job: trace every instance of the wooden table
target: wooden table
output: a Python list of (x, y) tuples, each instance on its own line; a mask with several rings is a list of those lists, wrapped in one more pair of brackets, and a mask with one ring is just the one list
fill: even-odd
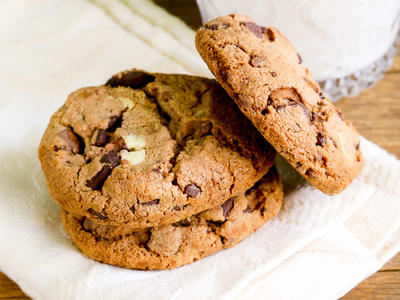
[[(353, 122), (363, 136), (376, 143), (388, 151), (400, 158), (400, 52), (394, 62), (392, 68), (374, 88), (365, 91), (356, 98), (343, 99), (336, 105), (341, 108), (347, 118)], [(342, 298), (346, 300), (357, 299), (400, 299), (400, 253), (376, 273), (362, 282), (345, 296)], [(198, 11), (193, 0), (153, 0), (158, 4), (167, 8), (170, 12), (179, 16), (194, 29), (200, 24), (200, 19)], [(17, 285), (0, 272), (0, 299), (29, 299), (19, 288)]]

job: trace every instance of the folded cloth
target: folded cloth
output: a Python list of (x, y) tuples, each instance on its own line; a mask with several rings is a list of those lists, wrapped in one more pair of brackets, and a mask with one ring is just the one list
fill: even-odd
[(364, 278), (377, 270), (400, 249), (400, 162), (371, 142), (362, 139), (361, 145), (365, 158), (365, 166), (359, 177), (341, 194), (334, 196), (325, 195), (305, 183), (299, 184), (299, 177), (281, 160), (278, 164), (288, 188), (283, 209), (277, 217), (237, 246), (178, 269), (163, 271), (140, 271), (128, 270), (97, 263), (87, 258), (72, 244), (60, 225), (57, 207), (49, 196), (37, 157), (37, 147), (50, 116), (63, 103), (70, 92), (83, 86), (102, 84), (113, 73), (133, 67), (162, 72), (188, 73), (209, 76), (209, 72), (194, 48), (194, 33), (180, 21), (155, 5), (149, 0), (95, 0), (91, 2), (80, 0), (61, 1), (43, 0), (5, 0), (0, 7), (0, 28), (6, 28), (0, 36), (0, 124), (4, 131), (0, 143), (0, 270), (9, 276), (33, 299), (187, 299), (334, 299), (344, 294)]

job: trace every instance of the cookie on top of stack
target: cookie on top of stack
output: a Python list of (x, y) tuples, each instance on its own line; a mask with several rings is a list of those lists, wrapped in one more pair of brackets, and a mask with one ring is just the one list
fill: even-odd
[(104, 263), (135, 269), (168, 269), (190, 263), (238, 243), (275, 216), (280, 210), (283, 199), (283, 189), (279, 175), (274, 167), (275, 149), (285, 158), (312, 184), (324, 192), (332, 194), (342, 191), (360, 171), (362, 164), (358, 135), (354, 128), (319, 90), (308, 71), (299, 65), (299, 58), (293, 47), (276, 29), (260, 27), (244, 16), (230, 15), (207, 23), (197, 31), (196, 42), (198, 50), (218, 80), (184, 75), (152, 73), (133, 69), (116, 74), (103, 86), (83, 88), (71, 94), (64, 105), (53, 115), (39, 147), (39, 156), (51, 196), (61, 207), (60, 217), (65, 229), (77, 246), (88, 256)]
[(199, 29), (196, 35), (196, 45), (200, 54), (219, 82), (236, 103), (241, 110), (278, 152), (284, 158), (311, 184), (325, 193), (333, 195), (342, 191), (360, 173), (363, 163), (360, 146), (360, 137), (354, 127), (322, 92), (308, 69), (302, 66), (302, 59), (293, 46), (278, 30), (272, 27), (267, 28), (256, 24), (248, 17), (240, 15), (227, 15), (209, 22)]

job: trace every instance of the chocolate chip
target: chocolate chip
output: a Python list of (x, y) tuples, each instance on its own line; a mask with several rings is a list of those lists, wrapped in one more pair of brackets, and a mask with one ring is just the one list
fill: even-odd
[(316, 114), (313, 112), (311, 112), (311, 119), (310, 119), (312, 123), (315, 119), (316, 117)]
[(201, 190), (199, 187), (194, 184), (190, 184), (185, 187), (184, 192), (185, 193), (189, 196), (193, 198), (195, 198), (200, 194)]
[(267, 113), (268, 114), (269, 111), (268, 108), (266, 108), (262, 110), (261, 113), (264, 117)]
[(270, 96), (269, 95), (267, 102), (267, 106), (270, 106), (274, 103), (273, 102)]
[(305, 176), (306, 175), (310, 177), (312, 177), (316, 175), (316, 172), (311, 168), (310, 168), (305, 172)]
[(90, 187), (93, 190), (100, 190), (102, 187), (105, 181), (111, 172), (112, 171), (112, 167), (111, 166), (107, 164), (108, 165), (104, 165), (100, 171), (89, 180), (86, 181), (86, 186)]
[(262, 29), (260, 26), (255, 23), (251, 22), (246, 22), (242, 23), (246, 28), (259, 38), (261, 39), (263, 38)]
[(87, 218), (85, 218), (81, 221), (83, 221), (83, 228), (87, 231), (93, 232), (98, 226), (98, 225), (93, 222), (89, 219)]
[(216, 23), (212, 24), (207, 24), (206, 23), (205, 28), (215, 31), (213, 30), (218, 30), (218, 26), (219, 28), (218, 24), (214, 24)]
[(276, 77), (277, 73), (276, 75), (276, 72), (271, 72), (271, 76), (274, 77)]
[(98, 219), (102, 220), (106, 220), (107, 218), (108, 217), (100, 212), (98, 212), (91, 208), (90, 209), (89, 207), (88, 212), (94, 216)]
[(135, 213), (135, 209), (136, 211), (135, 206), (131, 206), (133, 207), (130, 207), (131, 212), (134, 213)]
[(360, 141), (356, 144), (355, 149), (358, 150), (359, 150), (360, 146)]
[(324, 94), (321, 92), (320, 91), (319, 96), (322, 100), (323, 99), (325, 98)]
[(338, 108), (337, 107), (336, 112), (337, 114), (342, 121), (344, 121), (344, 117), (340, 109)]
[(322, 147), (326, 144), (326, 137), (324, 136), (320, 133), (318, 133), (316, 137), (317, 140), (316, 145)]
[(178, 206), (174, 206), (173, 209), (175, 211), (179, 211), (183, 208), (179, 206)]
[(186, 227), (190, 226), (190, 220), (188, 219), (184, 219), (178, 222), (174, 223), (174, 225), (179, 226)]
[(296, 162), (297, 169), (298, 168), (299, 168), (303, 165), (299, 162)]
[(222, 204), (221, 206), (223, 210), (223, 215), (226, 219), (228, 217), (230, 213), (234, 206), (234, 200), (235, 199), (231, 198), (229, 199)]
[(107, 131), (109, 132), (113, 132), (119, 127), (121, 127), (122, 121), (122, 116), (112, 116), (109, 121)]
[(254, 57), (251, 57), (250, 61), (250, 65), (254, 67), (260, 67), (262, 64), (264, 60), (264, 58), (262, 57), (256, 56), (252, 56)]
[[(297, 99), (296, 101), (292, 99), (281, 99), (287, 103), (281, 104), (272, 104), (272, 105), (277, 112), (279, 112), (285, 109), (287, 108), (285, 107), (295, 107), (299, 106), (302, 110), (307, 119), (311, 122), (310, 117), (310, 113), (306, 106), (303, 103), (299, 102), (295, 102), (300, 100)], [(268, 101), (269, 103), (269, 100)], [(272, 103), (272, 100), (271, 101)]]
[(143, 87), (147, 85), (149, 83), (155, 80), (154, 76), (149, 74), (142, 71), (136, 71), (128, 71), (121, 74), (118, 74), (111, 77), (106, 83), (106, 85), (108, 85), (112, 87), (116, 87), (120, 86), (129, 87), (134, 89), (138, 89)]
[[(169, 162), (174, 166), (175, 166), (177, 159), (177, 158), (178, 157), (174, 156), (170, 158)], [(176, 177), (174, 180), (176, 181)], [(173, 183), (173, 185), (177, 185), (175, 184)]]
[(108, 142), (108, 138), (106, 130), (102, 129), (99, 129), (97, 132), (97, 136), (95, 141), (94, 144), (94, 145), (98, 147), (102, 147), (106, 145)]
[(300, 64), (302, 64), (303, 60), (300, 54), (298, 53), (297, 52), (298, 62)]
[(255, 210), (259, 210), (262, 216), (265, 214), (263, 214), (264, 212), (265, 200), (266, 200), (263, 196), (262, 200), (257, 203), (255, 207)]
[(73, 131), (69, 129), (65, 129), (57, 134), (57, 136), (58, 136), (64, 140), (67, 144), (72, 153), (75, 154), (83, 152), (84, 145), (82, 139), (78, 136), (72, 132)]
[(140, 203), (139, 203), (140, 205), (149, 206), (155, 205), (159, 204), (160, 200), (159, 199), (155, 199), (153, 200), (148, 202)]
[(302, 103), (298, 103), (302, 109), (304, 114), (305, 114), (306, 117), (309, 121), (311, 124), (311, 120), (310, 113), (306, 106)]
[(253, 211), (249, 205), (247, 205), (246, 209), (245, 209), (241, 212), (246, 213), (251, 213)]
[(274, 42), (276, 38), (274, 31), (269, 28), (262, 27), (262, 32), (267, 34), (268, 38), (270, 42)]
[(120, 164), (121, 159), (119, 155), (115, 152), (114, 151), (110, 151), (102, 156), (100, 160), (101, 163), (106, 163), (111, 165), (111, 168), (115, 168), (116, 166)]

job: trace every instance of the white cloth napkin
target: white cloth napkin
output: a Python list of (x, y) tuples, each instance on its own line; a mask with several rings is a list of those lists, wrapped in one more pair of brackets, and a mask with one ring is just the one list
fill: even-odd
[[(152, 71), (187, 73), (209, 76), (210, 74), (194, 48), (194, 33), (179, 20), (171, 16), (148, 0), (97, 0), (90, 2), (82, 0), (57, 1), (49, 0), (3, 0), (0, 10), (0, 124), (2, 131), (0, 144), (0, 269), (18, 284), (27, 294), (35, 299), (302, 299), (334, 299), (344, 294), (364, 278), (377, 270), (400, 249), (400, 161), (364, 138), (361, 145), (365, 158), (365, 166), (359, 177), (341, 194), (333, 197), (327, 196), (307, 185), (298, 186), (286, 194), (284, 206), (279, 216), (237, 246), (187, 266), (168, 271), (132, 271), (97, 263), (82, 255), (63, 232), (58, 217), (58, 208), (49, 197), (37, 157), (37, 147), (50, 116), (65, 100), (68, 94), (79, 87), (102, 84), (112, 74), (121, 70), (136, 67)], [(280, 168), (287, 183), (297, 182), (298, 177), (281, 161)]]

